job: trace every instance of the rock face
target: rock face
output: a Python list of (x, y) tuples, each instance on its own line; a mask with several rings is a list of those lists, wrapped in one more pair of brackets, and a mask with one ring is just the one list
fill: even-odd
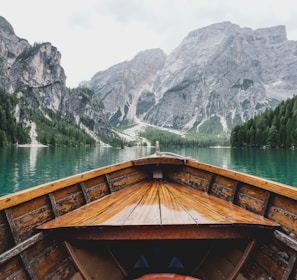
[(82, 89), (70, 90), (65, 86), (66, 76), (63, 69), (60, 64), (61, 54), (57, 49), (49, 43), (42, 43), (31, 46), (28, 41), (17, 37), (11, 25), (7, 22), (5, 18), (0, 17), (0, 89), (15, 95), (18, 97), (19, 102), (16, 109), (16, 117), (18, 121), (27, 124), (32, 123), (31, 117), (33, 113), (41, 113), (47, 115), (48, 110), (66, 119), (74, 124), (81, 125), (81, 127), (86, 128), (82, 121), (91, 125), (87, 127), (87, 132), (92, 132), (91, 135), (98, 140), (96, 134), (103, 133), (105, 137), (112, 137), (113, 133), (104, 114), (104, 105), (98, 101), (98, 97), (94, 98), (94, 93)]
[(281, 101), (293, 95), (297, 86), (297, 42), (287, 40), (285, 26), (279, 26), (254, 30), (247, 28), (242, 28), (229, 22), (215, 24), (190, 32), (176, 49), (167, 56), (160, 50), (148, 50), (139, 54), (130, 61), (121, 63), (95, 75), (90, 81), (81, 84), (94, 90), (103, 102), (110, 121), (115, 125), (119, 126), (140, 121), (159, 126), (209, 134), (228, 134), (234, 126), (247, 120), (267, 108), (273, 108)]
[(115, 125), (123, 124), (135, 117), (136, 113), (136, 104), (142, 93), (142, 89), (145, 90), (153, 86), (156, 74), (164, 65), (166, 58), (166, 56), (162, 50), (158, 49), (153, 49), (138, 53), (131, 61), (123, 62), (112, 67), (105, 71), (96, 73), (90, 82), (82, 82), (80, 86), (91, 88), (100, 98), (104, 104), (109, 120)]

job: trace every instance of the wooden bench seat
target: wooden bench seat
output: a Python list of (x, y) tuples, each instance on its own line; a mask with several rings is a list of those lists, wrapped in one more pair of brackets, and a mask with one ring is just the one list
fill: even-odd
[[(250, 236), (255, 229), (260, 230), (278, 228), (278, 224), (259, 215), (250, 212), (236, 205), (195, 189), (183, 186), (176, 183), (158, 180), (142, 182), (110, 194), (96, 201), (92, 202), (73, 211), (48, 222), (38, 227), (41, 230), (50, 230), (58, 232), (65, 231), (74, 238), (81, 239), (124, 239), (135, 238), (135, 234), (144, 239), (157, 238), (163, 239), (172, 238), (220, 238), (237, 238)], [(183, 226), (183, 231), (176, 230)]]

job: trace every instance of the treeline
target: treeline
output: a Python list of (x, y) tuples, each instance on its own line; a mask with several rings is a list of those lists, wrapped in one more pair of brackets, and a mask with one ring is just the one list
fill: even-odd
[(161, 130), (154, 128), (148, 127), (145, 131), (140, 133), (140, 136), (145, 138), (149, 140), (154, 145), (158, 140), (162, 147), (208, 147), (218, 145), (229, 145), (229, 139), (225, 137), (218, 138), (204, 135), (190, 134), (185, 137), (165, 130)]
[(32, 120), (36, 123), (37, 131), (37, 140), (41, 143), (46, 145), (55, 146), (78, 146), (95, 145), (95, 140), (84, 131), (77, 126), (72, 124), (61, 118), (55, 113), (49, 110), (48, 110), (45, 115), (38, 113), (32, 113)]
[(0, 145), (1, 147), (10, 145), (18, 143), (22, 144), (30, 142), (29, 129), (27, 128), (23, 128), (21, 124), (17, 123), (14, 113), (14, 110), (17, 103), (17, 98), (13, 95), (6, 92), (0, 89)]
[(274, 110), (270, 109), (260, 114), (241, 125), (236, 126), (232, 131), (230, 141), (232, 146), (237, 147), (259, 147), (282, 148), (293, 148), (297, 146), (297, 96), (294, 97), (281, 102)]

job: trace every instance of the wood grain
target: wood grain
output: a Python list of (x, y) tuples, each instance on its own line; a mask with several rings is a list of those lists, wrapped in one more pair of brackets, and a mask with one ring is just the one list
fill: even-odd
[(207, 224), (217, 225), (224, 224), (248, 224), (256, 226), (264, 226), (277, 227), (279, 224), (256, 214), (250, 212), (238, 206), (203, 192), (171, 182), (161, 181), (156, 180), (143, 183), (139, 183), (106, 196), (71, 212), (46, 223), (40, 226), (39, 229), (47, 229), (61, 227), (111, 226), (152, 225), (173, 225), (194, 224), (192, 225)]

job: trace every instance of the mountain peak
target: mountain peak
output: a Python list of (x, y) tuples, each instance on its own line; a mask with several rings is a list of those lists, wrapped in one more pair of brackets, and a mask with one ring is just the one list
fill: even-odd
[[(114, 69), (112, 74), (104, 71), (100, 73), (100, 79), (92, 79), (91, 87), (104, 102), (109, 118), (118, 126), (140, 121), (153, 125), (208, 134), (228, 133), (234, 126), (247, 120), (264, 110), (272, 107), (282, 100), (292, 96), (297, 85), (297, 58), (295, 54), (297, 50), (297, 43), (287, 41), (285, 26), (278, 26), (253, 30), (247, 27), (242, 27), (227, 21), (214, 24), (191, 31), (174, 51), (165, 57), (163, 62), (159, 64), (155, 71), (148, 71), (154, 64), (137, 63), (137, 71), (131, 76), (131, 72), (135, 67), (138, 58), (148, 53), (139, 53), (135, 58), (123, 65), (121, 69)], [(159, 62), (159, 57), (151, 58), (162, 51), (150, 52), (150, 60)], [(277, 43), (281, 47), (275, 47)]]
[(9, 34), (15, 34), (14, 31), (14, 30), (12, 26), (4, 17), (0, 16), (0, 31), (5, 32)]

